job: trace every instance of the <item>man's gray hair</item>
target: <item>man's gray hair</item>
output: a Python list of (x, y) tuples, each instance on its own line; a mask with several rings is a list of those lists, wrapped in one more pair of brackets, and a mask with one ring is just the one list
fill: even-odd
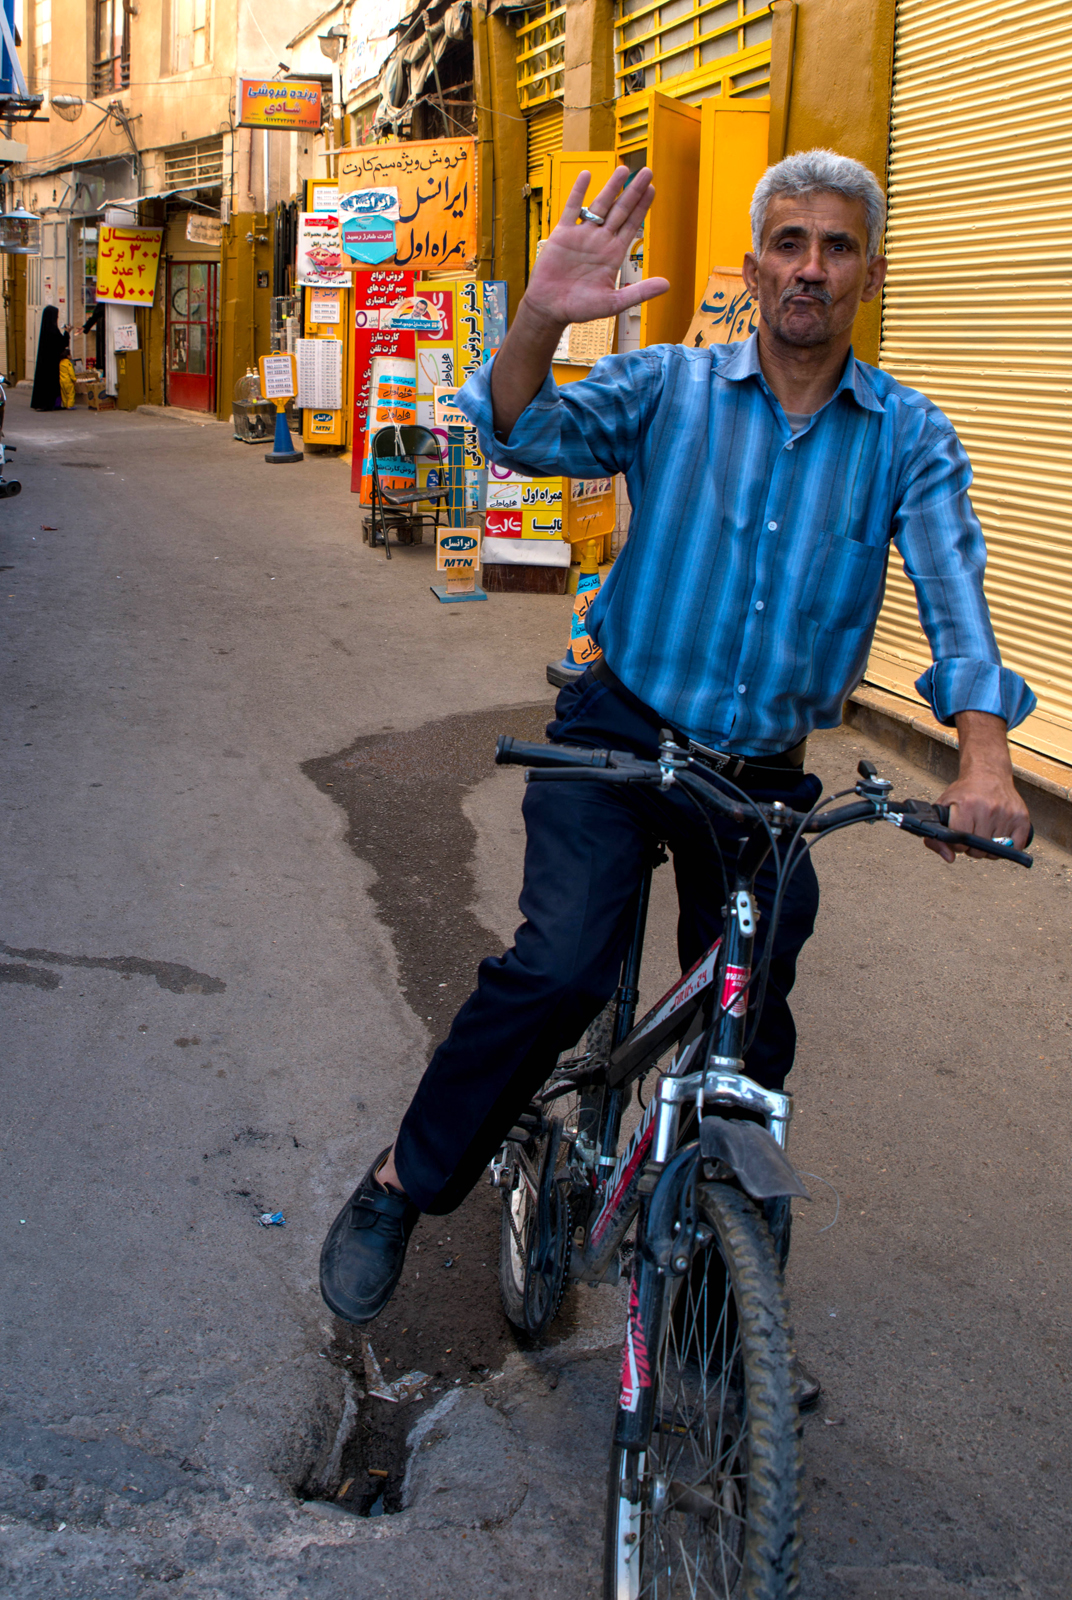
[(873, 173), (860, 162), (827, 149), (817, 148), (791, 155), (767, 169), (755, 189), (750, 210), (750, 217), (754, 252), (759, 253), (767, 209), (771, 200), (779, 195), (805, 195), (815, 193), (830, 193), (861, 202), (865, 208), (868, 258), (872, 259), (879, 254), (886, 214), (885, 195)]

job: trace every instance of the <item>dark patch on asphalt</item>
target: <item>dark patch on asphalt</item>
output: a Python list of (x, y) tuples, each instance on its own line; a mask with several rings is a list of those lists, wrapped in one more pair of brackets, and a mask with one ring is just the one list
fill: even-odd
[(347, 845), (378, 874), (370, 892), (382, 919), (392, 932), (407, 1001), (435, 1039), (441, 1038), (474, 984), (477, 963), (488, 955), (501, 953), (500, 943), (471, 913), (475, 889), (471, 863), (477, 834), (461, 808), (467, 792), (493, 772), (496, 737), (503, 732), (527, 740), (543, 740), (552, 709), (544, 704), (454, 716), (406, 733), (387, 732), (363, 737), (338, 753), (304, 762), (302, 772), (347, 813)]
[[(30, 961), (46, 962), (55, 965), (116, 971), (125, 976), (152, 976), (161, 988), (177, 994), (213, 994), (226, 992), (226, 982), (179, 963), (149, 960), (132, 956), (116, 957), (98, 957), (73, 955), (36, 948), (18, 949), (0, 941), (0, 953)], [(56, 984), (41, 984), (38, 986), (52, 988)], [(35, 981), (30, 979), (11, 979), (10, 981)]]
[(4, 1474), (4, 1489), (0, 1502), (1, 1513), (40, 1522), (56, 1515), (77, 1514), (77, 1501), (93, 1488), (118, 1496), (129, 1505), (142, 1505), (160, 1501), (171, 1492), (203, 1487), (201, 1473), (189, 1463), (166, 1460), (113, 1437), (82, 1439), (74, 1433), (9, 1416), (0, 1421), (0, 1458)]
[(58, 975), (45, 968), (30, 966), (24, 963), (0, 963), (0, 982), (26, 984), (46, 990), (53, 990), (59, 987), (61, 981)]
[[(406, 1000), (437, 1042), (474, 986), (478, 962), (501, 951), (501, 943), (471, 912), (476, 889), (471, 865), (477, 834), (461, 808), (467, 793), (493, 771), (496, 736), (503, 732), (525, 740), (542, 740), (552, 708), (539, 704), (450, 717), (406, 733), (386, 732), (363, 737), (339, 752), (305, 762), (301, 770), (347, 814), (347, 845), (377, 872), (370, 894), (393, 939)], [(500, 1198), (482, 1181), (457, 1211), (446, 1217), (423, 1216), (415, 1230), (402, 1280), (386, 1310), (367, 1331), (387, 1381), (418, 1368), (440, 1384), (479, 1381), (488, 1370), (498, 1368), (511, 1337), (497, 1294)], [(359, 1330), (337, 1321), (333, 1356), (360, 1376), (364, 1357)], [(368, 1403), (392, 1414), (391, 1428), (412, 1427), (414, 1407)], [(340, 1203), (361, 1174), (338, 1174)], [(366, 1437), (389, 1454), (388, 1441), (374, 1431)]]

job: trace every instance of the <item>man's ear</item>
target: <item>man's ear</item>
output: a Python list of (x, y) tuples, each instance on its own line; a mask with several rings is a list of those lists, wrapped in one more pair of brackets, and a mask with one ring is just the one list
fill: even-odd
[(865, 303), (871, 301), (881, 292), (888, 269), (888, 259), (884, 256), (877, 256), (868, 263), (864, 289), (861, 296), (861, 301)]
[(746, 252), (743, 258), (742, 274), (745, 285), (754, 298), (757, 294), (758, 282), (758, 265), (756, 255), (752, 252)]

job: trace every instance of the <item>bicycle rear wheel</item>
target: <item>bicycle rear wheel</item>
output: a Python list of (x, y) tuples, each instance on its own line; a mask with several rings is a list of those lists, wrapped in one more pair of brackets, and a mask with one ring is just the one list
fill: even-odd
[(700, 1224), (689, 1272), (667, 1280), (658, 1341), (648, 1352), (655, 1403), (652, 1432), (646, 1450), (629, 1452), (615, 1443), (611, 1450), (604, 1565), (604, 1600), (789, 1600), (799, 1592), (801, 1444), (790, 1370), (792, 1344), (785, 1291), (768, 1228), (754, 1205), (738, 1190), (716, 1183), (699, 1190)]
[(535, 1126), (524, 1143), (508, 1141), (505, 1148), (510, 1172), (509, 1184), (503, 1189), (500, 1234), (500, 1295), (506, 1317), (519, 1331), (535, 1336), (543, 1332), (558, 1310), (565, 1289), (571, 1243), (571, 1224), (568, 1191), (558, 1168), (562, 1131), (561, 1120), (534, 1115), (527, 1117)]

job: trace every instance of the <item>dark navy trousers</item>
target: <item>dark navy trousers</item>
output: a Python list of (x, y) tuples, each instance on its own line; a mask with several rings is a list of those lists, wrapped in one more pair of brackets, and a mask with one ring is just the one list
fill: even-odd
[[(709, 830), (693, 803), (680, 789), (660, 790), (581, 781), (528, 785), (522, 806), (527, 835), (520, 925), (510, 951), (480, 963), (477, 984), (430, 1063), (400, 1126), (394, 1159), (405, 1191), (422, 1211), (440, 1214), (453, 1210), (470, 1191), (518, 1115), (552, 1071), (561, 1052), (573, 1046), (616, 989), (630, 936), (637, 888), (656, 841), (665, 841), (673, 857), (679, 901), (678, 951), (683, 971), (693, 964), (721, 933), (722, 882)], [(767, 1088), (781, 1088), (793, 1061), (796, 1033), (788, 1002), (799, 952), (814, 928), (819, 887), (808, 857), (792, 879), (776, 934), (763, 1019), (746, 1060), (748, 1074)], [(657, 755), (657, 731), (616, 693), (587, 674), (561, 691), (548, 735), (553, 740), (599, 748), (628, 749), (649, 760)], [(750, 788), (752, 796), (806, 810), (820, 794), (819, 780), (802, 774), (784, 787)], [(761, 942), (774, 898), (774, 872), (769, 862), (757, 878)]]

